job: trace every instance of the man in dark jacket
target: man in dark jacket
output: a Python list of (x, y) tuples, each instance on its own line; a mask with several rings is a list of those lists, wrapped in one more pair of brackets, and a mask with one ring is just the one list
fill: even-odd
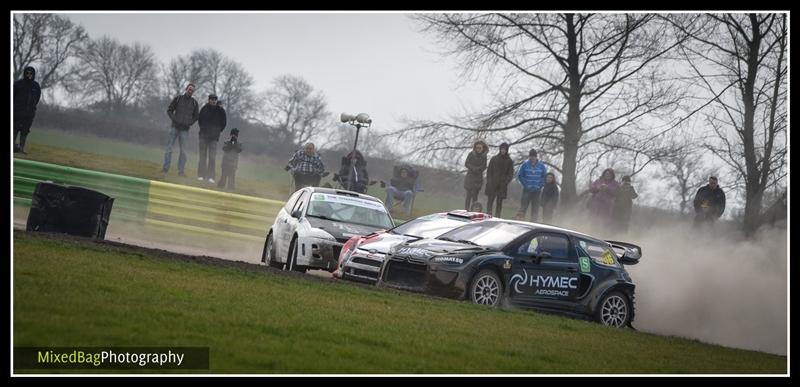
[(724, 192), (718, 185), (717, 176), (709, 176), (709, 183), (698, 190), (694, 199), (694, 207), (696, 214), (694, 222), (695, 227), (704, 224), (713, 224), (715, 220), (723, 214), (726, 201)]
[(224, 129), (226, 125), (226, 112), (218, 103), (218, 97), (214, 94), (210, 94), (207, 102), (199, 112), (199, 149), (198, 180), (202, 180), (207, 179), (208, 183), (214, 184), (216, 152), (220, 134)]
[(166, 175), (171, 165), (172, 148), (176, 139), (178, 140), (180, 153), (178, 163), (179, 176), (185, 176), (184, 170), (186, 162), (186, 155), (184, 149), (184, 144), (187, 140), (189, 128), (199, 119), (198, 105), (197, 101), (192, 97), (195, 86), (191, 83), (187, 85), (185, 93), (177, 96), (173, 99), (168, 107), (167, 111), (172, 123), (166, 148), (162, 169), (162, 173)]
[(632, 210), (633, 199), (639, 197), (631, 183), (631, 177), (627, 175), (622, 177), (622, 183), (619, 187), (616, 194), (616, 198), (614, 202), (614, 216), (616, 227), (619, 231), (626, 232), (628, 231)]
[[(499, 153), (491, 158), (488, 165), (487, 172), (487, 179), (485, 192), (487, 196), (487, 204), (486, 211), (490, 214), (501, 218), (502, 202), (506, 197), (508, 184), (514, 179), (514, 164), (508, 153), (509, 147), (508, 143), (502, 143), (499, 148)], [(496, 199), (496, 211), (492, 212), (493, 201)]]
[(542, 218), (544, 223), (551, 224), (553, 214), (559, 200), (559, 188), (554, 174), (550, 172), (546, 173), (545, 183), (541, 195)]
[[(26, 153), (24, 149), (27, 137), (30, 131), (35, 114), (37, 105), (41, 96), (41, 89), (39, 84), (35, 79), (35, 69), (29, 66), (24, 69), (22, 78), (14, 82), (13, 89), (13, 106), (14, 144), (14, 152)], [(17, 136), (21, 133), (19, 144), (17, 146)]]
[(465, 164), (467, 171), (464, 182), (464, 187), (466, 191), (465, 210), (470, 210), (472, 202), (477, 201), (478, 194), (482, 187), (483, 183), (483, 173), (487, 166), (487, 160), (488, 148), (485, 142), (479, 140), (474, 142), (472, 150), (468, 155), (466, 159)]
[(229, 190), (235, 190), (235, 174), (238, 167), (238, 163), (239, 155), (242, 151), (242, 146), (238, 139), (239, 131), (237, 128), (232, 128), (230, 132), (230, 140), (225, 142), (223, 146), (223, 156), (221, 164), (221, 172), (220, 179), (218, 183), (218, 188), (224, 189), (227, 186)]

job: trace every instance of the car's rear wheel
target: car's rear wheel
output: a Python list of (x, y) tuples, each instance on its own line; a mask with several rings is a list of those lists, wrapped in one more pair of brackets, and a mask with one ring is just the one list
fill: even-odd
[(470, 298), (473, 303), (495, 307), (501, 305), (503, 296), (503, 286), (500, 278), (494, 270), (484, 269), (477, 273), (473, 279), (469, 292)]
[(290, 249), (288, 262), (286, 266), (286, 270), (301, 272), (305, 273), (307, 269), (306, 267), (297, 264), (297, 256), (299, 247), (299, 243), (297, 237), (295, 236), (292, 241), (291, 245), (291, 249)]
[(596, 313), (596, 320), (603, 325), (616, 328), (623, 328), (628, 325), (631, 317), (631, 306), (627, 296), (618, 291), (612, 291), (605, 295), (600, 303)]
[(275, 261), (276, 255), (274, 241), (272, 232), (270, 232), (266, 240), (264, 248), (262, 254), (262, 262), (271, 267), (279, 269), (283, 269), (284, 265), (283, 263)]

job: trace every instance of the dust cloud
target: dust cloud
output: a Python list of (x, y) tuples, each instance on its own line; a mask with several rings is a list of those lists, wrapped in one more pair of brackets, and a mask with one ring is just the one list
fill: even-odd
[(783, 228), (762, 228), (755, 237), (748, 240), (743, 237), (734, 224), (722, 222), (715, 224), (713, 228), (697, 229), (692, 227), (691, 218), (667, 220), (653, 217), (633, 219), (629, 233), (616, 233), (602, 228), (587, 226), (584, 219), (573, 216), (570, 220), (561, 220), (565, 227), (602, 238), (629, 242), (642, 246), (643, 256), (638, 264), (626, 267), (636, 285), (636, 313), (634, 325), (639, 331), (696, 339), (703, 342), (782, 355), (787, 355), (788, 270), (787, 230)]

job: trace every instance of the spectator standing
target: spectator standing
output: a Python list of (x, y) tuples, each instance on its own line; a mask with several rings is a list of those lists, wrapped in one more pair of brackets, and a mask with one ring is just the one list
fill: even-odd
[(521, 202), (521, 207), (516, 218), (524, 219), (527, 209), (531, 207), (531, 214), (530, 216), (531, 222), (535, 222), (537, 217), (541, 192), (545, 182), (545, 178), (547, 171), (546, 167), (543, 162), (539, 161), (537, 151), (532, 148), (529, 152), (529, 158), (522, 163), (517, 174), (517, 179), (523, 187)]
[[(26, 154), (25, 149), (26, 141), (35, 116), (37, 106), (40, 100), (41, 94), (41, 89), (39, 84), (35, 79), (36, 72), (34, 67), (29, 66), (24, 69), (22, 78), (14, 82), (13, 89), (13, 105), (14, 147), (14, 153), (18, 152)], [(17, 137), (21, 134), (18, 146), (17, 144)]]
[(289, 161), (285, 169), (292, 172), (295, 184), (295, 191), (305, 187), (318, 185), (324, 171), (324, 165), (319, 154), (316, 151), (315, 145), (309, 142), (304, 145), (304, 147), (296, 152)]
[[(499, 153), (491, 158), (488, 164), (486, 184), (485, 192), (487, 196), (487, 213), (492, 214), (497, 217), (501, 217), (502, 209), (502, 201), (506, 198), (508, 185), (514, 179), (514, 166), (513, 161), (508, 153), (510, 146), (506, 143), (502, 143), (499, 148)], [(493, 204), (496, 199), (496, 208), (494, 212), (492, 210)]]
[(226, 113), (223, 107), (219, 104), (217, 95), (210, 94), (207, 102), (200, 111), (198, 120), (199, 130), (199, 159), (197, 171), (198, 175), (198, 180), (207, 180), (210, 184), (214, 184), (216, 160), (217, 144), (219, 140), (220, 134), (224, 129), (226, 125)]
[(591, 218), (599, 224), (607, 226), (612, 224), (613, 220), (613, 210), (617, 192), (619, 188), (619, 184), (615, 179), (615, 174), (612, 168), (607, 168), (597, 180), (591, 184), (590, 191), (592, 195), (590, 199), (589, 207)]
[(698, 190), (694, 199), (694, 207), (696, 215), (694, 222), (694, 226), (709, 225), (713, 224), (724, 212), (726, 203), (725, 194), (718, 184), (718, 180), (716, 176), (710, 176), (707, 184)]
[(192, 97), (196, 85), (189, 83), (185, 89), (185, 93), (177, 96), (173, 99), (167, 109), (167, 113), (172, 122), (167, 143), (162, 169), (162, 173), (166, 175), (171, 165), (172, 149), (177, 138), (180, 153), (178, 163), (178, 171), (179, 176), (185, 176), (186, 155), (184, 149), (184, 144), (186, 143), (189, 129), (199, 119), (198, 102)]
[(546, 175), (545, 184), (542, 191), (541, 198), (542, 214), (543, 222), (550, 224), (554, 211), (557, 206), (559, 199), (559, 190), (557, 182), (553, 173), (547, 173)]
[(479, 140), (474, 142), (472, 150), (468, 155), (466, 159), (465, 164), (467, 171), (464, 182), (464, 187), (466, 191), (465, 210), (470, 210), (472, 202), (477, 201), (478, 195), (483, 185), (483, 174), (487, 167), (487, 160), (488, 148), (485, 142)]
[(622, 183), (619, 187), (615, 201), (614, 214), (617, 230), (624, 232), (628, 232), (632, 210), (633, 200), (639, 196), (631, 183), (631, 177), (627, 175), (622, 177)]

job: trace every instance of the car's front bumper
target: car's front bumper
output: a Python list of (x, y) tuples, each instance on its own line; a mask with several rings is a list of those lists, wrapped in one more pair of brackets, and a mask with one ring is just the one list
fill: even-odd
[(344, 244), (338, 241), (311, 237), (301, 237), (299, 240), (299, 249), (297, 257), (297, 264), (312, 269), (323, 269), (331, 272), (335, 270), (338, 262), (338, 258)]
[(430, 264), (422, 260), (393, 256), (386, 262), (382, 273), (381, 284), (385, 286), (406, 290), (453, 298), (464, 298), (472, 275), (474, 270), (469, 267), (456, 268), (441, 264)]
[(342, 278), (370, 283), (375, 283), (378, 279), (381, 265), (385, 257), (384, 254), (376, 253), (370, 253), (361, 249), (357, 249), (342, 265), (339, 269)]

